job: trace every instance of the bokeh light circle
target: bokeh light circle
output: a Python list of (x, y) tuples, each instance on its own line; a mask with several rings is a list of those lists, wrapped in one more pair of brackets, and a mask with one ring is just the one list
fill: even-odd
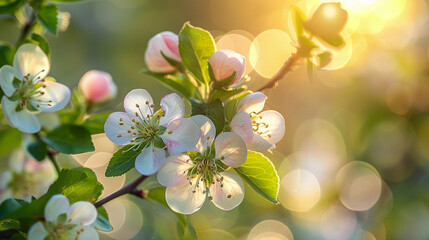
[(262, 240), (260, 239), (267, 240), (294, 240), (293, 235), (288, 226), (281, 222), (276, 220), (265, 220), (260, 222), (253, 227), (249, 233), (247, 237), (247, 240)]
[(234, 31), (235, 32), (230, 32), (222, 36), (216, 41), (216, 45), (218, 50), (225, 49), (231, 49), (244, 56), (246, 60), (245, 69), (245, 74), (249, 74), (253, 69), (251, 64), (250, 63), (249, 58), (250, 60), (250, 49), (252, 44), (252, 40), (246, 36), (251, 35), (249, 34), (244, 35)]

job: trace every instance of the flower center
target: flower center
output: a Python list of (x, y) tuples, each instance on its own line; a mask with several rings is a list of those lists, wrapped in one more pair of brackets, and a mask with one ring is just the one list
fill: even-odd
[(13, 85), (15, 88), (15, 93), (11, 96), (11, 100), (19, 101), (16, 111), (22, 111), (26, 106), (28, 110), (33, 111), (37, 111), (40, 106), (43, 105), (48, 106), (52, 106), (52, 100), (42, 100), (38, 97), (44, 96), (46, 92), (45, 87), (46, 89), (45, 79), (41, 79), (39, 75), (45, 71), (44, 68), (33, 77), (29, 74), (25, 75), (22, 80), (16, 79), (16, 77), (13, 81)]
[(262, 137), (267, 138), (271, 138), (271, 136), (269, 133), (269, 128), (268, 130), (269, 125), (267, 123), (263, 122), (263, 117), (254, 112), (253, 112), (251, 113), (250, 113), (253, 131)]
[(77, 228), (78, 225), (65, 222), (61, 221), (56, 222), (58, 223), (44, 222), (45, 229), (47, 230), (48, 234), (48, 236), (44, 239), (54, 240), (58, 240), (79, 239), (80, 234), (84, 233), (84, 228)]
[(30, 176), (29, 177), (29, 173), (23, 172), (21, 173), (13, 173), (13, 177), (11, 181), (8, 186), (9, 188), (12, 192), (14, 197), (25, 198), (31, 196), (30, 194), (31, 186), (33, 183)]

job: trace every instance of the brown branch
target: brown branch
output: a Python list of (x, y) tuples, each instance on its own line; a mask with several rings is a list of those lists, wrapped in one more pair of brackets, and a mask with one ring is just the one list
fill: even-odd
[(36, 17), (34, 13), (33, 12), (31, 18), (27, 21), (22, 30), (19, 38), (17, 42), (17, 45), (27, 36), (30, 30), (33, 26), (35, 23)]

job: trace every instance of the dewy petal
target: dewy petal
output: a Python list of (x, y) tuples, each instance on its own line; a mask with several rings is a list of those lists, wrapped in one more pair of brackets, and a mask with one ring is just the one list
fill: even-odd
[(284, 118), (279, 112), (272, 110), (263, 111), (263, 112), (257, 115), (259, 116), (255, 118), (255, 122), (258, 123), (264, 123), (267, 125), (262, 125), (260, 126), (258, 131), (262, 132), (264, 134), (260, 135), (266, 140), (273, 144), (273, 145), (280, 141), (283, 137), (285, 132), (285, 122)]
[(237, 174), (230, 172), (223, 172), (219, 174), (224, 177), (223, 178), (222, 182), (216, 182), (210, 186), (210, 193), (213, 198), (212, 201), (214, 205), (223, 210), (230, 210), (238, 206), (242, 201), (244, 197), (244, 184), (241, 178)]
[(79, 201), (72, 204), (67, 214), (68, 218), (69, 219), (71, 223), (76, 224), (85, 225), (89, 225), (91, 224), (96, 220), (97, 216), (97, 211), (94, 205), (88, 202), (83, 201)]
[(268, 150), (272, 148), (273, 148), (273, 144), (272, 144), (264, 138), (259, 135), (255, 133), (254, 132), (254, 136), (251, 142), (247, 144), (247, 148), (250, 150), (261, 152)]
[(123, 112), (115, 112), (110, 114), (105, 123), (104, 128), (107, 137), (113, 142), (120, 145), (124, 145), (128, 144), (137, 136), (132, 133), (136, 132), (136, 128), (134, 122), (130, 119), (128, 114)]
[(44, 227), (43, 223), (40, 221), (38, 221), (30, 228), (27, 236), (28, 238), (28, 240), (44, 240), (47, 235), (48, 237), (48, 233)]
[(14, 67), (20, 72), (23, 77), (29, 74), (29, 80), (33, 79), (33, 82), (36, 82), (45, 78), (50, 70), (50, 64), (49, 59), (40, 47), (34, 44), (22, 44), (18, 49), (15, 55), (14, 60)]
[(190, 118), (196, 125), (200, 130), (199, 140), (198, 141), (194, 149), (193, 150), (203, 153), (206, 148), (211, 146), (216, 134), (216, 129), (212, 121), (207, 117), (203, 115), (197, 115), (190, 117)]
[(235, 133), (242, 137), (246, 144), (251, 142), (253, 138), (254, 133), (250, 115), (247, 112), (239, 111), (233, 118), (230, 124), (231, 130)]
[(167, 128), (164, 133), (160, 136), (167, 147), (169, 154), (175, 154), (187, 151), (195, 147), (199, 137), (200, 131), (196, 125), (191, 119), (187, 118), (181, 118), (173, 121), (168, 124)]
[(187, 154), (178, 154), (167, 157), (164, 163), (159, 170), (157, 176), (158, 182), (162, 185), (168, 187), (175, 186), (179, 184), (187, 179), (187, 170), (193, 167), (194, 165), (190, 158)]
[(182, 118), (185, 116), (185, 107), (183, 101), (181, 97), (175, 93), (172, 93), (165, 96), (161, 99), (160, 105), (165, 115), (161, 118), (159, 124), (163, 126), (167, 126), (170, 122), (177, 119)]
[(16, 106), (20, 103), (11, 101), (5, 96), (3, 96), (1, 103), (4, 116), (6, 120), (11, 126), (16, 128), (21, 131), (27, 133), (35, 133), (41, 130), (41, 126), (36, 116), (24, 109), (23, 111), (16, 112)]
[(152, 145), (149, 146), (145, 148), (144, 148), (142, 152), (137, 156), (135, 163), (136, 170), (142, 174), (143, 175), (151, 175), (157, 172), (163, 163), (165, 159), (165, 150), (158, 148), (157, 148)]
[(78, 240), (97, 240), (99, 239), (99, 235), (95, 228), (91, 226), (76, 226), (76, 227), (68, 231), (75, 234), (73, 237), (70, 236), (71, 239), (75, 239), (76, 235), (76, 234), (78, 231), (80, 232)]
[(68, 212), (70, 207), (69, 200), (65, 196), (61, 194), (57, 194), (52, 196), (46, 205), (44, 211), (44, 216), (46, 221), (52, 222), (56, 221), (59, 215), (63, 214)]
[(182, 181), (179, 185), (172, 187), (167, 187), (166, 192), (166, 201), (170, 208), (174, 211), (183, 214), (191, 214), (195, 212), (201, 208), (206, 198), (206, 194), (204, 185), (200, 184), (196, 185), (198, 178), (194, 177), (191, 181), (192, 185), (188, 180)]
[(230, 132), (225, 132), (218, 135), (215, 141), (215, 145), (216, 157), (217, 159), (221, 159), (226, 164), (234, 168), (241, 166), (246, 160), (247, 156), (247, 150), (246, 145), (242, 138), (238, 135), (234, 133)]
[(65, 107), (69, 101), (71, 93), (68, 87), (60, 83), (55, 82), (51, 81), (46, 81), (42, 84), (47, 88), (39, 88), (39, 92), (40, 91), (44, 92), (44, 94), (33, 98), (29, 101), (40, 110), (44, 112), (55, 112)]
[(153, 105), (153, 101), (151, 96), (146, 90), (142, 89), (134, 89), (127, 94), (124, 100), (124, 106), (126, 113), (128, 113), (130, 117), (135, 118), (139, 121), (142, 121), (142, 119), (147, 119), (147, 115), (152, 115), (153, 111), (150, 106)]
[(238, 105), (237, 110), (238, 111), (243, 111), (249, 113), (259, 113), (263, 109), (265, 102), (267, 98), (262, 92), (255, 92), (246, 96), (242, 99)]
[(11, 66), (7, 65), (5, 65), (1, 68), (0, 69), (0, 85), (2, 89), (6, 96), (10, 97), (15, 92), (15, 88), (13, 85), (13, 81), (16, 76), (17, 78), (21, 77), (19, 73), (16, 69)]

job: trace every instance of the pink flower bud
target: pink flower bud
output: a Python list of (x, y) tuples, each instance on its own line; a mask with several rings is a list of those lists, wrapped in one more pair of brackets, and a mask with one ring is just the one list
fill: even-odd
[(95, 70), (91, 70), (84, 74), (84, 75), (80, 80), (79, 84), (79, 88), (82, 92), (85, 98), (89, 101), (94, 103), (98, 103), (115, 98), (117, 93), (117, 87), (113, 81), (112, 77), (109, 73), (101, 71)]
[(172, 59), (178, 62), (181, 62), (178, 46), (178, 36), (173, 33), (168, 31), (164, 31), (156, 35), (149, 40), (147, 48), (145, 52), (145, 61), (150, 71), (155, 72), (171, 72), (176, 70), (176, 67), (171, 65), (162, 55), (161, 52), (167, 57)]
[(245, 58), (241, 55), (232, 50), (219, 50), (212, 55), (209, 60), (214, 76), (218, 82), (232, 75), (235, 70), (237, 76), (230, 82), (230, 86), (235, 83), (242, 78), (244, 72), (245, 66)]

